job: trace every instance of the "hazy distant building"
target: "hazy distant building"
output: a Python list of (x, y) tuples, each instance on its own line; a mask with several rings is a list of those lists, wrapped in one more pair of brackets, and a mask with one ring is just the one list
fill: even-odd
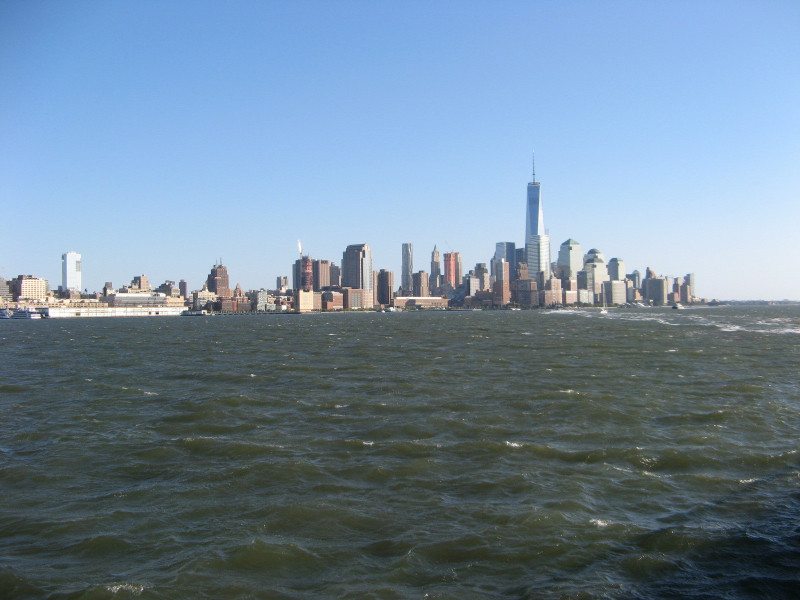
[(284, 292), (288, 290), (288, 276), (277, 276), (276, 281), (276, 290), (280, 292)]
[(597, 248), (592, 248), (584, 255), (583, 260), (583, 264), (586, 265), (589, 261), (593, 259), (598, 258), (605, 264), (605, 259), (603, 254)]
[(644, 279), (642, 289), (644, 299), (649, 302), (655, 305), (663, 305), (667, 303), (669, 288), (669, 283), (667, 279), (663, 277), (658, 277), (652, 276)]
[(474, 270), (474, 275), (477, 280), (478, 290), (490, 290), (492, 286), (491, 281), (491, 277), (489, 269), (487, 267), (486, 263), (476, 263)]
[(413, 286), (412, 280), (413, 270), (413, 245), (410, 243), (402, 243), (402, 256), (401, 279), (401, 286), (405, 293), (411, 290)]
[[(373, 294), (373, 258), (369, 244), (359, 244), (349, 245), (343, 254), (341, 271), (342, 275), (342, 286), (363, 291), (362, 307), (367, 307), (365, 302), (372, 302)], [(345, 296), (345, 308), (348, 308), (348, 300)]]
[(180, 295), (185, 299), (183, 300), (188, 300), (189, 296), (188, 284), (185, 280), (181, 279), (179, 283), (179, 289)]
[(607, 269), (609, 274), (610, 280), (615, 281), (620, 281), (626, 279), (625, 266), (623, 259), (615, 258), (610, 259), (607, 265)]
[(461, 254), (457, 252), (444, 253), (444, 282), (455, 288), (461, 283), (462, 275), (462, 263)]
[(11, 282), (6, 281), (4, 278), (0, 277), (0, 301), (5, 302), (9, 302), (13, 301), (13, 295), (12, 286)]
[(602, 302), (606, 305), (619, 305), (627, 303), (627, 291), (626, 282), (623, 280), (615, 280), (613, 279), (602, 283)]
[(168, 280), (156, 288), (155, 292), (161, 293), (170, 298), (181, 298), (181, 292), (175, 282), (170, 280)]
[(329, 282), (331, 287), (341, 287), (342, 283), (341, 276), (341, 268), (331, 261), (330, 266)]
[(527, 187), (526, 226), (526, 254), (529, 276), (533, 278), (537, 278), (540, 282), (549, 278), (550, 264), (550, 238), (544, 226), (543, 211), (541, 196), (541, 186), (535, 177), (535, 162), (532, 180)]
[(586, 275), (586, 287), (594, 297), (593, 302), (601, 301), (602, 287), (603, 282), (608, 281), (609, 277), (605, 262), (599, 254), (587, 260), (584, 265), (584, 271)]
[(583, 268), (582, 251), (580, 243), (571, 238), (562, 243), (559, 249), (557, 264), (558, 268), (558, 276), (563, 279), (568, 279), (576, 277), (578, 271)]
[(69, 291), (80, 292), (82, 288), (81, 256), (78, 252), (70, 251), (62, 255), (62, 291)]
[(688, 290), (689, 296), (693, 298), (698, 296), (696, 288), (696, 277), (694, 273), (690, 273), (685, 276), (684, 281), (688, 285), (689, 291)]
[(129, 286), (124, 287), (122, 291), (127, 292), (149, 292), (153, 290), (146, 275), (142, 274), (143, 275), (134, 276)]
[(436, 244), (431, 255), (431, 268), (429, 276), (429, 285), (433, 293), (437, 293), (442, 284), (442, 277), (440, 255)]
[(626, 278), (630, 280), (634, 288), (639, 289), (641, 288), (641, 273), (637, 270), (635, 270), (631, 273), (626, 275)]

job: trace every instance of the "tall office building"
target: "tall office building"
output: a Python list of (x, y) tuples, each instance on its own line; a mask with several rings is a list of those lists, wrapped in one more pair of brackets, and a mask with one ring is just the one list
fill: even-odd
[(495, 254), (492, 263), (493, 273), (497, 279), (498, 274), (494, 270), (495, 262), (503, 259), (508, 263), (509, 269), (509, 274), (512, 280), (515, 278), (516, 268), (516, 247), (514, 242), (497, 242)]
[(220, 298), (231, 298), (233, 294), (229, 286), (229, 278), (227, 268), (220, 263), (212, 268), (207, 280), (207, 290), (215, 294)]
[(81, 255), (75, 251), (70, 251), (62, 255), (62, 290), (80, 292), (82, 288), (81, 265)]
[(361, 244), (349, 245), (343, 254), (341, 272), (342, 286), (351, 288), (364, 290), (363, 297), (371, 302), (373, 297), (373, 270), (372, 266), (373, 262), (372, 254), (369, 244)]
[(429, 285), (432, 291), (438, 291), (442, 284), (441, 277), (441, 268), (440, 255), (436, 244), (431, 255), (431, 270), (429, 276)]
[(541, 196), (541, 186), (535, 177), (535, 161), (534, 164), (532, 181), (527, 185), (527, 193), (526, 235), (525, 239), (526, 247), (526, 258), (528, 266), (529, 275), (532, 279), (537, 278), (542, 274), (542, 279), (548, 279), (550, 272), (550, 238), (544, 226), (543, 211)]
[(412, 280), (413, 270), (413, 247), (411, 243), (402, 243), (402, 259), (401, 282), (401, 286), (404, 292), (409, 292), (413, 286)]
[(611, 281), (620, 281), (624, 280), (626, 276), (625, 269), (625, 265), (623, 260), (615, 257), (610, 260), (607, 265), (608, 273)]
[(444, 253), (444, 282), (450, 285), (455, 289), (461, 282), (463, 270), (461, 256), (459, 252)]
[(576, 278), (578, 271), (583, 269), (582, 251), (580, 243), (575, 240), (570, 238), (560, 245), (557, 264), (560, 278), (565, 279)]

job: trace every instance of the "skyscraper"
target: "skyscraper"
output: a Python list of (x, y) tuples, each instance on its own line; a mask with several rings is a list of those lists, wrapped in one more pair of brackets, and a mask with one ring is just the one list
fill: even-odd
[(220, 263), (213, 267), (207, 279), (207, 289), (211, 292), (215, 294), (220, 298), (232, 298), (232, 291), (229, 286), (229, 278), (227, 268)]
[(461, 283), (462, 273), (462, 263), (461, 256), (459, 252), (444, 253), (444, 266), (445, 270), (444, 279), (446, 284), (450, 284), (455, 289)]
[(431, 255), (431, 269), (429, 277), (429, 285), (433, 293), (441, 287), (441, 265), (439, 252), (436, 244)]
[(412, 295), (416, 297), (425, 297), (429, 296), (429, 276), (425, 271), (421, 271), (413, 274), (413, 286)]
[(535, 180), (535, 163), (534, 161), (532, 180), (527, 187), (526, 241), (526, 257), (530, 279), (539, 278), (539, 273), (543, 274), (541, 279), (547, 279), (550, 272), (550, 238), (544, 226), (543, 211), (541, 197), (541, 184)]
[(393, 272), (382, 269), (378, 272), (377, 281), (377, 293), (378, 303), (385, 306), (389, 306), (392, 300), (394, 291)]
[(559, 251), (557, 264), (560, 277), (565, 279), (577, 277), (577, 272), (583, 268), (582, 250), (579, 242), (571, 238), (561, 244)]
[(330, 261), (326, 260), (314, 260), (312, 264), (312, 268), (313, 290), (318, 292), (325, 288), (330, 286)]
[(514, 242), (496, 242), (496, 250), (492, 264), (493, 273), (497, 278), (497, 273), (494, 272), (495, 261), (505, 259), (509, 266), (509, 272), (511, 280), (515, 278), (516, 268), (516, 248)]
[(75, 251), (70, 251), (62, 255), (62, 290), (80, 292), (82, 288), (81, 265), (81, 255)]
[(372, 254), (369, 244), (361, 244), (349, 245), (343, 254), (341, 270), (342, 286), (351, 288), (364, 290), (364, 298), (371, 302), (373, 297), (373, 263)]
[(402, 258), (401, 281), (401, 286), (404, 292), (409, 292), (413, 286), (412, 280), (413, 268), (413, 247), (411, 243), (402, 243)]
[(610, 280), (616, 281), (620, 281), (625, 279), (626, 275), (625, 270), (625, 265), (623, 260), (615, 257), (610, 260), (607, 265), (607, 269), (609, 274)]

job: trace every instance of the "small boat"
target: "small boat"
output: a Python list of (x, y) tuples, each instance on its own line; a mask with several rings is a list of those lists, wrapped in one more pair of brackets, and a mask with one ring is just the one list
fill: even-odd
[(13, 312), (7, 309), (3, 309), (1, 310), (0, 311), (0, 319), (10, 319)]
[(18, 309), (13, 312), (10, 318), (13, 319), (42, 319), (42, 314), (32, 309), (22, 308), (23, 309)]
[(678, 303), (676, 303), (671, 307), (674, 309), (678, 310), (682, 310), (685, 308), (682, 304)]

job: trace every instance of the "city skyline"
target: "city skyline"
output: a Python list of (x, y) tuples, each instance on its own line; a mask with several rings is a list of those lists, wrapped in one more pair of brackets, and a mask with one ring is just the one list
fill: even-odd
[[(336, 260), (347, 244), (369, 242), (376, 268), (394, 272), (396, 288), (401, 276), (401, 243), (416, 245), (419, 272), (432, 249), (461, 253), (464, 269), (491, 259), (498, 240), (525, 246), (519, 215), (526, 200), (519, 188), (537, 148), (537, 177), (544, 181), (551, 262), (565, 239), (625, 260), (627, 268), (679, 277), (690, 269), (698, 274), (700, 296), (724, 299), (800, 299), (792, 255), (784, 247), (800, 217), (800, 124), (795, 106), (800, 105), (800, 8), (794, 2), (769, 3), (636, 4), (612, 3), (489, 3), (373, 6), (347, 2), (334, 6), (256, 4), (134, 5), (112, 2), (98, 6), (9, 3), (0, 6), (0, 115), (0, 196), (6, 227), (0, 239), (0, 277), (34, 274), (58, 286), (63, 252), (73, 249), (82, 255), (82, 287), (97, 291), (109, 280), (118, 286), (143, 272), (154, 282), (183, 279), (197, 289), (218, 255), (230, 266), (231, 287), (270, 288), (277, 276), (290, 275), (300, 237), (311, 256)], [(748, 235), (748, 253), (737, 251), (741, 234)], [(741, 273), (760, 273), (757, 287)]]

